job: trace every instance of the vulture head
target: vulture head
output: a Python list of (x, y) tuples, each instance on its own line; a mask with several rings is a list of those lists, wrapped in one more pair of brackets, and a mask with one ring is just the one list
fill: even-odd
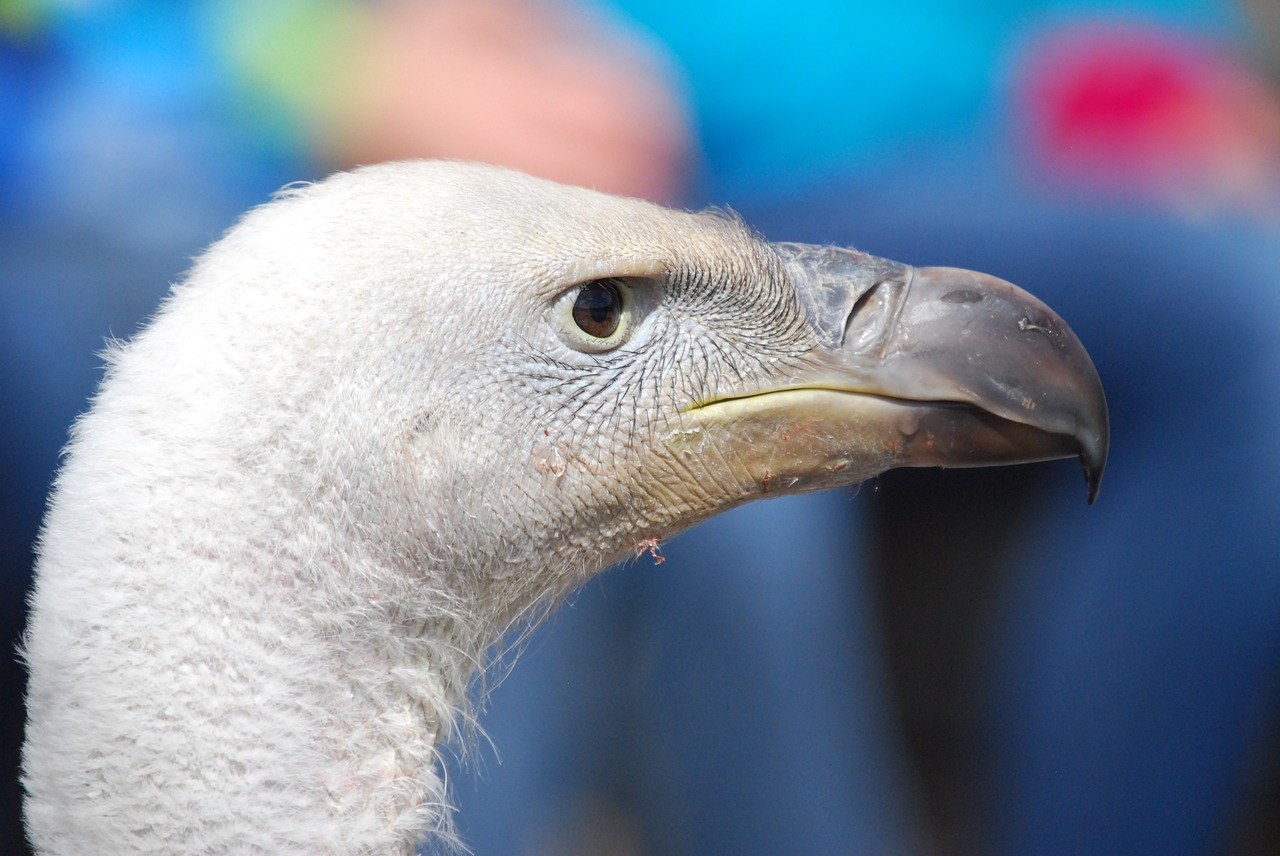
[(417, 162), (370, 167), (287, 192), (249, 215), (199, 260), (143, 333), (110, 351), (108, 373), (90, 411), (77, 423), (44, 526), (25, 654), (31, 673), (24, 775), (28, 827), (39, 852), (409, 853), (424, 834), (448, 835), (448, 814), (435, 751), (459, 727), (469, 686), (499, 637), (611, 563), (722, 510), (760, 497), (850, 484), (897, 466), (969, 466), (1079, 456), (1093, 499), (1107, 455), (1107, 415), (1100, 381), (1078, 339), (1045, 305), (1005, 282), (966, 270), (914, 268), (845, 249), (768, 243), (725, 214), (679, 212), (472, 164)]

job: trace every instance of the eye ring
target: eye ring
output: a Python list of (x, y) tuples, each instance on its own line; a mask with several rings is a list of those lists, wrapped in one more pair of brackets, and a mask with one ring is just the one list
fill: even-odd
[(596, 339), (606, 340), (613, 336), (622, 324), (624, 309), (624, 293), (621, 284), (614, 278), (589, 281), (576, 289), (570, 317), (581, 332)]
[(664, 283), (660, 276), (613, 275), (583, 280), (567, 285), (549, 303), (546, 318), (559, 341), (572, 350), (584, 354), (603, 354), (617, 350), (641, 335), (648, 317), (661, 305)]
[(585, 353), (602, 353), (616, 349), (630, 339), (639, 316), (643, 315), (649, 303), (649, 289), (635, 287), (645, 281), (626, 277), (604, 277), (580, 282), (564, 291), (554, 300), (551, 309), (551, 318), (561, 341), (573, 349)]

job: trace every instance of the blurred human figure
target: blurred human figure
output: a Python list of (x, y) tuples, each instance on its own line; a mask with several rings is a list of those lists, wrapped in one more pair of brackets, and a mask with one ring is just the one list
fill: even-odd
[(552, 179), (622, 194), (669, 201), (680, 198), (691, 149), (686, 108), (672, 70), (660, 49), (591, 4), (562, 0), (389, 0), (370, 4), (347, 0), (290, 0), (268, 5), (230, 0), (209, 4), (212, 43), (262, 124), (272, 124), (324, 164), (343, 166), (407, 158), (457, 158), (500, 164)]
[[(1028, 163), (1055, 194), (1098, 212), (1098, 222), (1056, 230), (1123, 277), (1104, 291), (1085, 275), (1074, 285), (1084, 318), (1096, 317), (1099, 366), (1109, 362), (1117, 453), (1111, 477), (1117, 508), (1073, 533), (1072, 516), (1036, 520), (1020, 560), (1031, 572), (1011, 585), (996, 694), (1002, 705), (990, 744), (999, 749), (997, 852), (1199, 854), (1243, 846), (1240, 833), (1280, 709), (1279, 454), (1249, 438), (1280, 429), (1280, 349), (1273, 333), (1280, 322), (1280, 99), (1270, 85), (1221, 42), (1127, 20), (1063, 28), (1027, 48), (1017, 105), (1025, 120)], [(1069, 260), (1056, 265), (1056, 274), (1087, 272)]]

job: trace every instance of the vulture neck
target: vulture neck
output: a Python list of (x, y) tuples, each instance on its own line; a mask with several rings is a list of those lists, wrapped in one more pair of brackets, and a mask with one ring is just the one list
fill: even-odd
[[(309, 542), (296, 550), (296, 562), (263, 569), (277, 578), (275, 611), (264, 627), (263, 614), (239, 616), (245, 625), (226, 636), (227, 656), (241, 656), (257, 642), (258, 698), (254, 706), (279, 717), (276, 757), (267, 765), (258, 760), (263, 746), (250, 740), (229, 749), (225, 735), (213, 735), (208, 752), (241, 752), (263, 772), (290, 770), (295, 797), (285, 813), (261, 821), (269, 832), (311, 813), (309, 836), (322, 827), (337, 845), (333, 852), (410, 853), (425, 838), (454, 842), (450, 804), (442, 776), (440, 749), (446, 742), (464, 746), (474, 726), (471, 692), (484, 670), (486, 659), (516, 614), (490, 592), (471, 591), (459, 581), (472, 579), (471, 570), (410, 561), (402, 565), (337, 542), (319, 551)], [(226, 690), (212, 682), (188, 698), (197, 704), (197, 695), (227, 698)], [(276, 634), (290, 654), (283, 661), (262, 637)], [(205, 721), (220, 722), (235, 710), (197, 711)], [(243, 792), (245, 801), (261, 800), (260, 793)]]
[[(439, 745), (465, 732), (471, 713), (466, 699), (489, 650), (519, 613), (518, 595), (468, 581), (485, 578), (481, 570), (420, 555), (395, 555), (375, 533), (359, 535), (337, 492), (289, 482), (293, 475), (263, 479), (263, 462), (167, 442), (143, 431), (123, 439), (101, 430), (112, 402), (107, 395), (77, 431), (100, 440), (103, 454), (69, 459), (46, 524), (35, 622), (65, 624), (65, 633), (33, 633), (27, 656), (33, 667), (25, 783), (41, 810), (92, 797), (94, 804), (35, 824), (51, 837), (36, 839), (43, 852), (411, 853), (424, 836), (449, 840), (451, 819), (439, 765)], [(84, 769), (84, 754), (62, 744), (69, 733), (96, 746), (92, 769)], [(57, 604), (57, 615), (41, 616), (42, 604)], [(140, 801), (160, 808), (139, 816)], [(132, 465), (141, 447), (145, 466)]]

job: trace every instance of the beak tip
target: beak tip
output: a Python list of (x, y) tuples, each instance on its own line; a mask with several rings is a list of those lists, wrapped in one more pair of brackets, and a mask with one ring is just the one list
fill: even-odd
[(1087, 503), (1091, 506), (1096, 502), (1099, 493), (1100, 485), (1106, 466), (1109, 448), (1109, 438), (1106, 430), (1091, 438), (1092, 442), (1083, 442), (1079, 455), (1088, 489)]
[(1086, 480), (1088, 487), (1088, 493), (1087, 502), (1090, 506), (1094, 505), (1097, 499), (1100, 487), (1101, 477), (1101, 470), (1090, 469), (1086, 464)]

